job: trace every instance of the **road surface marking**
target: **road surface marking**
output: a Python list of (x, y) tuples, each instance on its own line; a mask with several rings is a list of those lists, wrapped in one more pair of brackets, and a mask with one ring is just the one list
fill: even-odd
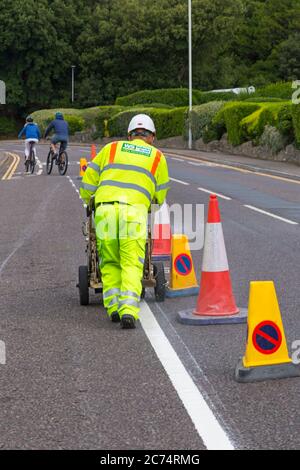
[[(256, 171), (253, 171), (257, 168), (262, 169), (259, 167), (254, 167), (253, 166), (254, 170), (239, 168), (235, 166), (228, 164), (223, 164), (216, 162), (212, 160), (211, 161), (203, 160), (200, 158), (188, 156), (181, 156), (183, 160), (189, 160), (197, 162), (201, 162), (209, 166), (213, 165), (216, 167), (224, 168), (234, 170), (232, 171), (237, 171), (241, 173), (249, 174), (253, 174), (259, 176), (280, 180), (285, 182), (292, 183), (300, 185), (300, 181), (292, 179), (285, 177), (278, 176)], [(262, 170), (269, 171), (275, 171), (271, 169), (266, 168)], [(170, 154), (174, 159), (173, 155), (178, 155), (176, 154)], [(285, 171), (284, 174), (289, 175)]]
[(11, 155), (13, 159), (13, 161), (4, 175), (3, 174), (2, 180), (10, 180), (12, 177), (20, 161), (20, 157), (19, 156), (15, 154), (9, 153), (10, 157)]
[(37, 156), (36, 158), (38, 165), (39, 169), (37, 173), (37, 175), (41, 175), (43, 171), (43, 165), (39, 159), (38, 158)]
[(82, 198), (81, 197), (80, 193), (75, 184), (69, 175), (68, 177), (67, 175), (67, 178), (75, 190), (78, 195), (80, 200), (83, 202)]
[(173, 160), (179, 161), (180, 162), (184, 162), (184, 159), (179, 158), (175, 157), (168, 157), (171, 158)]
[(188, 164), (195, 166), (204, 166), (204, 164), (203, 163), (199, 163), (190, 161), (188, 161)]
[(171, 178), (168, 178), (172, 181), (176, 182), (180, 184), (187, 185), (191, 184), (177, 179), (169, 177)]
[(208, 450), (235, 450), (228, 437), (189, 374), (183, 365), (158, 323), (146, 302), (142, 300), (140, 318), (141, 324), (156, 354), (163, 366), (176, 391), (191, 419), (201, 439)]
[(228, 200), (232, 200), (232, 198), (228, 197), (216, 192), (202, 188), (199, 187), (198, 190), (201, 191), (211, 194), (215, 195), (223, 199)]
[(299, 223), (276, 215), (272, 213), (265, 211), (256, 207), (249, 205), (245, 205), (243, 206), (252, 210), (263, 214), (287, 223), (290, 224), (295, 225), (299, 225)]

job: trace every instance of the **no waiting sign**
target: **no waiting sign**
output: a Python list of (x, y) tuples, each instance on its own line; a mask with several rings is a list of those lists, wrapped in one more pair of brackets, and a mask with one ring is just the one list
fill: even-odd
[(253, 344), (256, 350), (263, 354), (272, 354), (276, 352), (280, 347), (282, 343), (282, 335), (280, 330), (277, 325), (273, 322), (269, 321), (264, 321), (256, 326), (252, 336)]
[(174, 266), (177, 273), (178, 274), (182, 276), (186, 276), (191, 273), (192, 269), (193, 266), (191, 257), (188, 254), (184, 253), (177, 256), (174, 262)]

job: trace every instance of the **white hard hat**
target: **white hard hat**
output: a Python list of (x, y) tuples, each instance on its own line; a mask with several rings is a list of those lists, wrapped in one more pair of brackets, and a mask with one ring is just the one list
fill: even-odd
[(144, 129), (151, 132), (155, 135), (156, 131), (155, 126), (153, 121), (148, 115), (142, 114), (141, 114), (134, 116), (131, 120), (128, 129), (128, 134), (137, 129)]

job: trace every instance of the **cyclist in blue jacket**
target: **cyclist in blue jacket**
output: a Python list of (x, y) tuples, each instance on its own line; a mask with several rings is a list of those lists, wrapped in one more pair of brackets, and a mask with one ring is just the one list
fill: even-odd
[(36, 158), (36, 145), (39, 141), (41, 138), (41, 133), (39, 128), (37, 124), (33, 122), (33, 118), (29, 115), (26, 119), (26, 123), (22, 130), (20, 132), (18, 136), (20, 140), (24, 134), (25, 138), (25, 161), (29, 158), (30, 148), (30, 142), (34, 142), (33, 146), (33, 150)]
[(60, 111), (55, 114), (55, 119), (49, 124), (45, 132), (45, 139), (53, 129), (55, 133), (51, 140), (51, 148), (54, 153), (57, 159), (58, 154), (56, 145), (60, 142), (62, 145), (63, 150), (66, 150), (69, 138), (69, 128), (68, 124), (64, 119), (63, 115)]

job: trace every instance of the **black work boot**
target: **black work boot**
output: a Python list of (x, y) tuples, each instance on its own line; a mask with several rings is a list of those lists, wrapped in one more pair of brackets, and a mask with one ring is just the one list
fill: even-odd
[(136, 327), (135, 323), (136, 321), (133, 315), (129, 314), (123, 314), (121, 318), (121, 328), (124, 329), (133, 329)]
[(110, 316), (112, 322), (115, 323), (116, 323), (120, 322), (120, 317), (118, 311), (114, 311)]

